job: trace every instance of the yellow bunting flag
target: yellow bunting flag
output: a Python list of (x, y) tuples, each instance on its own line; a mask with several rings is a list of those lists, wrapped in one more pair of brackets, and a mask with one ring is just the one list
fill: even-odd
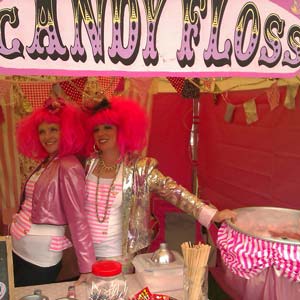
[(284, 105), (287, 109), (294, 110), (295, 108), (295, 98), (298, 91), (299, 86), (297, 85), (291, 85), (287, 86), (285, 99), (284, 101)]
[(275, 83), (273, 83), (267, 91), (267, 97), (270, 107), (271, 111), (275, 109), (278, 105), (279, 106), (280, 95), (277, 83), (276, 81)]
[(249, 100), (244, 103), (243, 104), (244, 111), (246, 116), (246, 120), (247, 124), (250, 124), (257, 121), (258, 119), (258, 117), (256, 107), (255, 98)]
[(206, 78), (202, 80), (203, 92), (214, 92), (215, 88), (215, 78)]
[(227, 103), (226, 110), (224, 117), (224, 120), (229, 123), (232, 122), (233, 116), (235, 110), (235, 106), (232, 104), (231, 103)]

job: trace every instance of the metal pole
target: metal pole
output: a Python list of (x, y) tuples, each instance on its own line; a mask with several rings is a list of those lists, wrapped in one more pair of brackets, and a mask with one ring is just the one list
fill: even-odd
[(194, 194), (198, 197), (199, 192), (198, 179), (198, 144), (199, 122), (200, 103), (200, 99), (198, 96), (197, 98), (193, 98), (193, 108), (192, 121), (192, 125), (190, 135), (191, 159), (192, 157), (192, 190)]

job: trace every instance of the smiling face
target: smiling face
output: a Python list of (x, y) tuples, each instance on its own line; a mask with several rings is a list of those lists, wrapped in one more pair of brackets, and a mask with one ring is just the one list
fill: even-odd
[(44, 122), (39, 125), (38, 129), (38, 133), (40, 142), (45, 150), (47, 151), (50, 156), (55, 154), (58, 152), (60, 140), (60, 128), (59, 124), (53, 123), (46, 123)]
[(117, 128), (115, 125), (107, 124), (102, 124), (94, 127), (93, 134), (95, 143), (98, 149), (104, 153), (104, 152), (109, 151), (114, 151), (112, 152), (118, 151), (117, 136)]

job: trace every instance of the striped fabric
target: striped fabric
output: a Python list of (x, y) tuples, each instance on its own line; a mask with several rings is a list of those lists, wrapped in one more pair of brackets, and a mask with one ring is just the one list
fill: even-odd
[(94, 181), (88, 178), (86, 183), (86, 187), (87, 197), (85, 203), (85, 210), (87, 215), (90, 228), (94, 244), (95, 243), (99, 243), (105, 239), (107, 235), (108, 231), (109, 223), (109, 218), (112, 206), (115, 201), (117, 194), (122, 191), (122, 184), (113, 183), (115, 184), (110, 194), (108, 205), (107, 215), (105, 221), (100, 223), (98, 219), (102, 220), (104, 216), (106, 207), (106, 203), (110, 186), (109, 184), (99, 184), (98, 191), (98, 218), (96, 212), (96, 197), (97, 183)]
[[(2, 80), (0, 83), (1, 90), (0, 91), (0, 98), (4, 119), (4, 123), (1, 124), (0, 129), (0, 201), (0, 212), (2, 212), (2, 216), (0, 215), (4, 224), (10, 224), (12, 216), (18, 208), (19, 204), (19, 193), (21, 186), (20, 168), (16, 146), (16, 140), (14, 135), (16, 122), (15, 107), (11, 104), (10, 89), (10, 82), (5, 82), (6, 87), (3, 86), (4, 82)], [(1, 234), (1, 227), (0, 232)]]
[(260, 272), (269, 267), (275, 267), (276, 273), (289, 279), (296, 282), (300, 282), (300, 246), (269, 241), (256, 238), (246, 235), (233, 229), (225, 223), (223, 223), (218, 232), (218, 239), (217, 243), (220, 250), (222, 258), (226, 266), (235, 274), (245, 279), (249, 279), (259, 274)]
[[(27, 235), (30, 231), (32, 223), (31, 220), (32, 205), (32, 201), (34, 186), (38, 178), (39, 174), (35, 174), (26, 182), (25, 192), (26, 198), (22, 205), (20, 212), (14, 215), (10, 230), (11, 235), (16, 239), (19, 239)], [(61, 251), (68, 248), (72, 246), (72, 243), (64, 236), (53, 236), (50, 243), (49, 247), (49, 251)]]

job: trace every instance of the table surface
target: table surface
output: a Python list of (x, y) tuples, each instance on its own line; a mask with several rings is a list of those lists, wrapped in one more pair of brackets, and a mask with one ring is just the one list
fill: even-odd
[[(74, 282), (63, 282), (59, 283), (32, 286), (20, 287), (15, 288), (14, 293), (14, 299), (18, 300), (27, 295), (32, 295), (36, 289), (40, 289), (43, 295), (47, 296), (51, 300), (55, 300), (59, 298), (66, 297), (69, 286), (74, 284)], [(126, 275), (126, 277), (129, 289), (129, 296), (132, 297), (138, 292), (146, 286), (142, 286), (137, 279), (135, 273), (131, 275)], [(76, 295), (77, 300), (87, 300), (86, 284), (82, 284), (75, 287)], [(183, 300), (183, 291), (181, 290), (171, 291), (167, 291), (161, 292), (161, 294), (168, 295), (173, 297), (177, 300)]]

